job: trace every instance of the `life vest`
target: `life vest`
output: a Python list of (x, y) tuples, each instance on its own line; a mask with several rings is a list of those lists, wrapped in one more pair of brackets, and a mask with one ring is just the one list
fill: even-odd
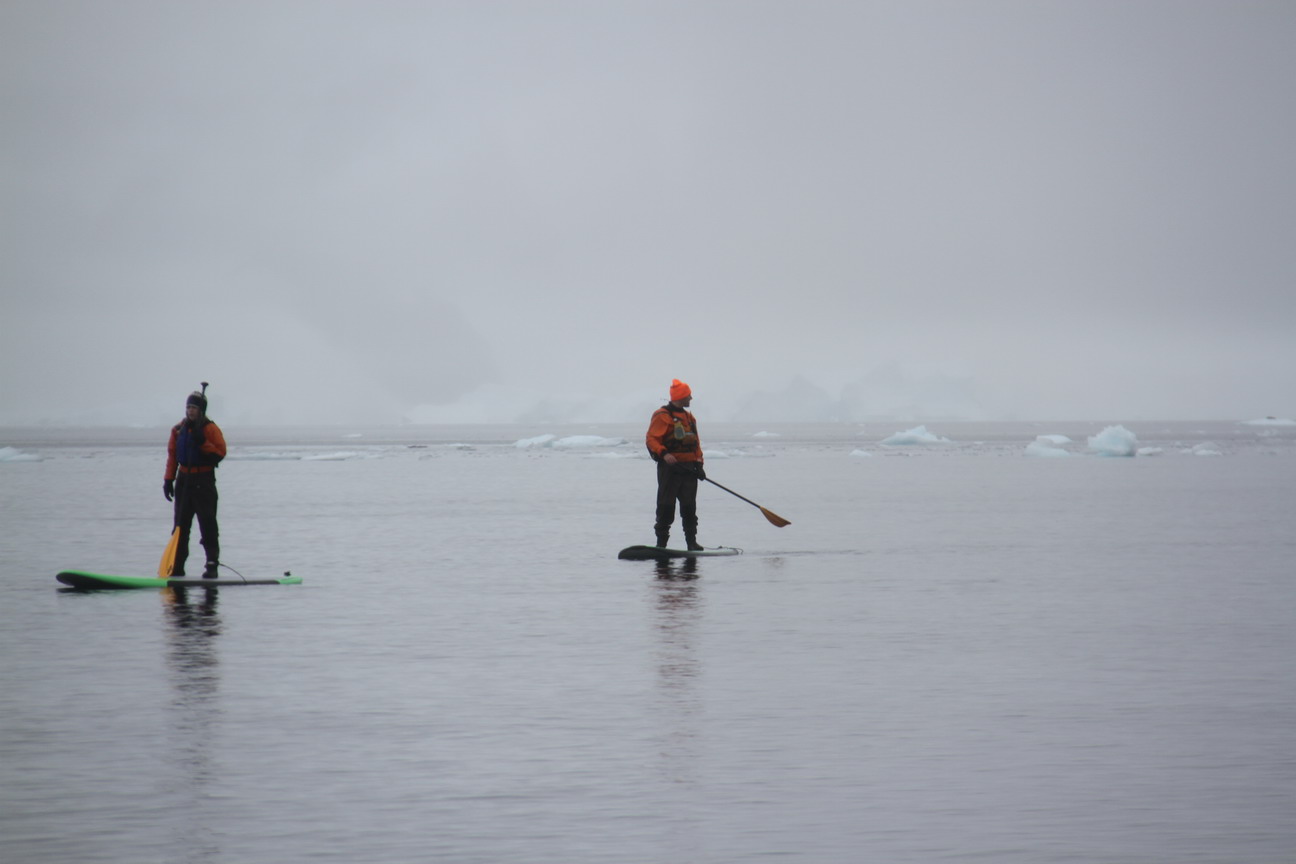
[(227, 447), (221, 431), (217, 425), (204, 417), (196, 430), (183, 422), (173, 427), (168, 444), (168, 455), (164, 479), (174, 479), (180, 467), (188, 473), (198, 472), (209, 472), (219, 464), (227, 453)]
[(666, 453), (671, 453), (682, 461), (702, 461), (702, 454), (698, 433), (696, 418), (687, 410), (673, 408), (670, 404), (660, 407), (653, 415), (646, 442), (650, 455), (656, 460)]
[(206, 463), (201, 452), (201, 446), (206, 437), (205, 430), (208, 421), (204, 420), (197, 430), (186, 428), (184, 422), (176, 427), (176, 460), (179, 465), (187, 467), (194, 467)]

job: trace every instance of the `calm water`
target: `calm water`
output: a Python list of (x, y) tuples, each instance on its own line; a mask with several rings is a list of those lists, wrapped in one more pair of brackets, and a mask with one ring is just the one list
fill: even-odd
[[(650, 541), (654, 476), (636, 428), (559, 429), (429, 428), (329, 432), (225, 428), (232, 455), (219, 471), (225, 562), (250, 577), (293, 571), (304, 585), (183, 592), (61, 592), (53, 576), (60, 568), (151, 575), (169, 534), (169, 507), (160, 492), (165, 430), (0, 430), (0, 445), (36, 459), (0, 463), (0, 862), (33, 862), (564, 862), (1105, 862), (1284, 862), (1296, 860), (1296, 538), (1296, 428), (1126, 423), (1157, 455), (1124, 460), (1081, 455), (1103, 424), (930, 425), (954, 444), (888, 449), (876, 443), (902, 426), (703, 427), (710, 476), (793, 521), (777, 530), (754, 508), (709, 485), (701, 492), (702, 542), (744, 547), (745, 555), (670, 566), (615, 560), (619, 547)], [(543, 433), (627, 438), (624, 446), (518, 449), (513, 442)], [(1026, 458), (1024, 446), (1044, 432), (1070, 435), (1073, 459)]]

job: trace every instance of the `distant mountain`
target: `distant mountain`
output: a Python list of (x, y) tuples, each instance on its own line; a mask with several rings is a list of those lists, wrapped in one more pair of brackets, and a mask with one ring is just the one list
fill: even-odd
[(978, 397), (975, 379), (968, 377), (958, 377), (940, 374), (919, 375), (907, 372), (894, 364), (877, 368), (843, 388), (841, 399), (843, 419), (854, 421), (883, 420), (984, 420), (987, 412)]
[(739, 422), (795, 422), (799, 421), (820, 422), (839, 420), (840, 402), (824, 390), (798, 374), (782, 391), (772, 392), (759, 391), (749, 396), (732, 415), (730, 419)]
[[(728, 421), (754, 423), (797, 422), (923, 422), (945, 420), (984, 420), (990, 416), (978, 397), (976, 381), (969, 377), (912, 373), (894, 364), (873, 369), (833, 393), (800, 374), (790, 379), (783, 388), (702, 398), (694, 407), (707, 422)], [(656, 390), (595, 396), (580, 393), (538, 396), (532, 391), (488, 387), (450, 405), (418, 406), (407, 413), (405, 422), (424, 423), (451, 422), (511, 422), (537, 426), (578, 423), (646, 423), (650, 413), (665, 400)]]
[(874, 369), (843, 387), (837, 398), (802, 375), (795, 376), (781, 391), (757, 391), (743, 401), (730, 419), (740, 422), (857, 422), (880, 421), (972, 420), (985, 419), (987, 412), (978, 397), (975, 379), (937, 374), (914, 374), (893, 364)]

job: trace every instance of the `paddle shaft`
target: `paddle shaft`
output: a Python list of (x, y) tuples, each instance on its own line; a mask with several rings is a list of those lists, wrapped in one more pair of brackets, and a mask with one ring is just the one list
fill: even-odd
[(762, 506), (715, 481), (708, 477), (706, 480), (732, 495), (758, 508)]
[(777, 527), (785, 527), (791, 524), (789, 521), (758, 504), (709, 478), (705, 478), (710, 482), (725, 491), (744, 501), (758, 508), (769, 522)]

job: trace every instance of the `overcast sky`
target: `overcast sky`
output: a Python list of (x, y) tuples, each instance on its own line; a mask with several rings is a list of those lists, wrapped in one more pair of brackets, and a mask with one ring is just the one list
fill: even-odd
[(263, 0), (207, 3), (4, 0), (0, 23), (0, 422), (163, 423), (179, 417), (185, 394), (207, 379), (225, 422), (387, 422), (410, 416), (449, 418), (478, 401), (603, 402), (648, 413), (675, 376), (693, 384), (699, 417), (732, 409), (754, 390), (778, 395), (798, 376), (831, 394), (882, 367), (963, 380), (992, 415), (1048, 419), (1239, 419), (1296, 413), (1296, 3), (1236, 0), (729, 2), (494, 2)]

